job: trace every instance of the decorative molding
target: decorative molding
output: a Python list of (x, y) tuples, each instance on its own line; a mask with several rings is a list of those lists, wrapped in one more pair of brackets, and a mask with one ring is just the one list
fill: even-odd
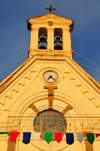
[(84, 90), (83, 87), (82, 82), (81, 84), (77, 84), (77, 79), (71, 76), (71, 73), (67, 71), (68, 72), (65, 72), (73, 83), (75, 84), (75, 86), (79, 88), (79, 91), (80, 89), (82, 93), (86, 95), (87, 98), (91, 101), (92, 101), (92, 102), (97, 108), (100, 107), (100, 104), (97, 104), (96, 98), (94, 97), (92, 97), (91, 99), (89, 90)]
[(28, 22), (34, 23), (35, 21), (35, 23), (38, 22), (46, 20), (46, 19), (51, 21), (51, 19), (55, 19), (53, 20), (61, 22), (59, 21), (61, 21), (71, 25), (72, 23), (73, 25), (73, 21), (69, 19), (56, 15), (52, 14), (48, 14), (46, 15), (40, 16), (33, 18), (28, 19)]
[(48, 106), (49, 108), (53, 108), (53, 99), (54, 93), (54, 89), (57, 89), (57, 86), (56, 86), (49, 84), (51, 85), (45, 86), (44, 85), (44, 89), (48, 89)]
[(34, 109), (34, 111), (37, 115), (39, 111), (36, 106), (35, 106), (33, 103), (29, 105), (29, 109), (30, 107), (33, 111)]
[(13, 91), (14, 92), (18, 93), (19, 91), (19, 86), (25, 86), (26, 81), (25, 83), (26, 79), (31, 80), (31, 74), (37, 71), (30, 71), (30, 76), (26, 77), (25, 75), (24, 80), (24, 82), (22, 83), (18, 83), (17, 88), (18, 89), (12, 89), (10, 95), (8, 96), (9, 95), (5, 95), (4, 100), (4, 102), (2, 103), (0, 102), (1, 105), (5, 105), (6, 98), (11, 99), (12, 99), (13, 95)]
[(62, 113), (65, 114), (70, 110), (74, 108), (69, 104), (64, 108), (66, 109), (63, 109)]
[(53, 22), (52, 21), (48, 21), (48, 25), (51, 26), (53, 26)]
[[(20, 100), (19, 104), (15, 107), (17, 111), (17, 113), (15, 111), (15, 115), (12, 111), (11, 113), (12, 115), (10, 116), (16, 116), (16, 113), (18, 117), (20, 114), (21, 116), (21, 112), (23, 114), (25, 110), (25, 109), (29, 107), (29, 105), (33, 103), (33, 104), (39, 101), (39, 102), (45, 99), (48, 99), (48, 92), (46, 96), (46, 91), (44, 90), (45, 91), (40, 91), (36, 93), (33, 93), (28, 96), (24, 96), (26, 97), (21, 99), (23, 100)], [(89, 114), (85, 111), (83, 106), (81, 102), (73, 97), (67, 94), (68, 93), (63, 93), (59, 91), (55, 91), (54, 96), (53, 98), (57, 100), (61, 100), (61, 101), (71, 105), (75, 111), (78, 113), (76, 114), (83, 115), (87, 115)], [(13, 110), (15, 110), (14, 107)], [(42, 109), (45, 110), (45, 108)], [(41, 102), (40, 105), (41, 107)], [(54, 105), (53, 108), (54, 110)], [(61, 107), (60, 105), (59, 107)], [(58, 104), (57, 105), (58, 107)]]
[(33, 31), (37, 31), (38, 33), (39, 29), (40, 28), (35, 28), (33, 27), (32, 29)]
[(54, 28), (52, 27), (48, 27), (47, 30), (47, 32), (53, 32), (54, 30)]

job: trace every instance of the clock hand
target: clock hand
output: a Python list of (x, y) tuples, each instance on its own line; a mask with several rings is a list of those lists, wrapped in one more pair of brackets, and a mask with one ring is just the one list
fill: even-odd
[(53, 75), (49, 75), (48, 80), (51, 78), (54, 80), (56, 80), (51, 76)]
[(54, 80), (55, 80), (52, 76), (50, 77)]
[(53, 77), (51, 75), (50, 76), (49, 74), (48, 80)]

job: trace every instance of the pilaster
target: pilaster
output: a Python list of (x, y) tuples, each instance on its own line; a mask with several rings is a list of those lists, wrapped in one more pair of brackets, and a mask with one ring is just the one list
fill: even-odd
[(62, 38), (63, 42), (63, 50), (66, 51), (71, 51), (71, 39), (70, 34), (69, 27), (65, 28), (63, 28), (63, 34)]
[(8, 133), (8, 142), (7, 151), (15, 151), (16, 147), (15, 149), (16, 144), (16, 141), (13, 143), (10, 138), (11, 137), (11, 133)]
[(47, 28), (47, 49), (55, 50), (54, 49), (54, 28), (50, 27), (51, 28)]
[(38, 49), (38, 33), (39, 29), (37, 28), (32, 28), (31, 33), (30, 45), (30, 49)]
[(94, 151), (93, 146), (93, 145), (88, 142), (87, 139), (86, 132), (84, 135), (85, 139), (84, 143), (85, 147), (85, 151)]

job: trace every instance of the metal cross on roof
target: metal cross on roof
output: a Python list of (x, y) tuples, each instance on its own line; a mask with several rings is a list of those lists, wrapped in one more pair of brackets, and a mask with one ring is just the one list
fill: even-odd
[(46, 7), (46, 9), (48, 9), (51, 14), (52, 9), (53, 10), (59, 9), (57, 8), (59, 7), (53, 8), (53, 4), (52, 6), (53, 2), (49, 2), (49, 7)]

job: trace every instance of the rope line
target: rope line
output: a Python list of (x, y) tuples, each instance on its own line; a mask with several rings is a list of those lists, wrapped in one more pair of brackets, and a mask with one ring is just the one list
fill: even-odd
[(92, 69), (96, 71), (99, 71), (100, 73), (100, 70), (87, 66), (81, 63), (77, 62), (79, 64), (88, 68)]
[[(76, 98), (78, 98), (78, 96), (76, 94), (70, 84), (68, 82), (66, 78), (67, 83), (68, 83), (72, 90), (75, 94)], [(91, 99), (85, 94), (84, 92), (84, 96), (89, 99)], [(82, 90), (78, 87), (78, 88), (80, 91)], [(59, 68), (62, 68), (63, 70), (63, 71), (65, 70), (61, 67)], [(58, 65), (60, 66), (60, 64)], [(79, 100), (80, 99), (78, 99), (78, 100)], [(92, 103), (93, 103), (93, 102), (92, 101)]]
[(21, 65), (23, 63), (19, 63), (17, 64), (16, 64), (12, 66), (1, 69), (0, 70), (0, 71), (8, 69), (14, 67), (18, 65)]
[(91, 77), (92, 77), (97, 80), (100, 81), (100, 79), (97, 78), (91, 75)]
[[(21, 92), (21, 94), (14, 102), (9, 108), (10, 109), (6, 109), (0, 114), (1, 116), (4, 112), (5, 111), (14, 112), (17, 113), (15, 112), (20, 113), (22, 112), (12, 111), (10, 110), (12, 106), (13, 108), (14, 105), (20, 98), (26, 91), (32, 84), (33, 82), (36, 78), (36, 75), (35, 77), (29, 85), (23, 92), (22, 94)], [(1, 108), (0, 110), (2, 110)]]
[(24, 50), (24, 51), (8, 59), (1, 62), (0, 63), (1, 64), (5, 62), (14, 58), (22, 54), (28, 50)]
[[(84, 66), (89, 68), (100, 72), (100, 70), (85, 65), (80, 63), (77, 63)], [(3, 69), (0, 69), (1, 72), (2, 70), (8, 69), (21, 64), (21, 63)], [(15, 57), (23, 53), (23, 52), (17, 55)], [(87, 60), (91, 61), (91, 60), (90, 60), (87, 58)], [(98, 79), (96, 78), (97, 80), (100, 80), (100, 79)], [(94, 62), (96, 65), (97, 63)], [(25, 50), (24, 52), (27, 51)], [(76, 53), (76, 52), (75, 53)], [(85, 57), (84, 57), (85, 58)], [(11, 58), (10, 58), (11, 59)], [(7, 60), (6, 60), (7, 61)], [(4, 62), (4, 61), (3, 61)], [(93, 62), (93, 61), (92, 61)], [(45, 63), (45, 62), (44, 63)], [(59, 63), (58, 64), (59, 64)], [(60, 65), (59, 65), (60, 66)], [(23, 94), (22, 94), (23, 95)], [(11, 107), (10, 108), (11, 108)]]
[(93, 61), (85, 57), (78, 53), (74, 51), (75, 53), (87, 60), (99, 66), (100, 66), (100, 65)]
[[(5, 111), (14, 112), (17, 113), (15, 112), (20, 113), (22, 112), (13, 111), (9, 110), (12, 108), (10, 107), (13, 107), (16, 102), (21, 98), (19, 97), (23, 97), (21, 96), (27, 91), (25, 90), (29, 91), (28, 90), (31, 86), (33, 83), (33, 82), (36, 78), (36, 75), (32, 81), (28, 86), (23, 92), (22, 94), (21, 92), (21, 94), (14, 102), (9, 108), (10, 109), (6, 109), (4, 110), (0, 109), (0, 110), (4, 111), (0, 114), (1, 116), (4, 112)], [(40, 65), (40, 71), (42, 69), (45, 63), (45, 60), (42, 65), (41, 67)], [(29, 114), (31, 113), (26, 113)], [(39, 84), (40, 84), (40, 83), (39, 82)], [(39, 87), (38, 86), (38, 88), (39, 88)], [(38, 89), (37, 88), (37, 90), (38, 90)]]
[(0, 81), (4, 80), (6, 78), (1, 78)]
[[(80, 100), (78, 96), (72, 87), (70, 83), (67, 79), (66, 77), (65, 79), (71, 89), (73, 94), (74, 94), (73, 97), (75, 95), (78, 100)], [(64, 73), (66, 70), (67, 69), (62, 69), (64, 68), (60, 66), (59, 61), (58, 63), (60, 67), (63, 71)], [(66, 75), (70, 81), (70, 77), (66, 74)], [(81, 90), (79, 87), (77, 88), (80, 90)], [(62, 88), (62, 87), (61, 86), (61, 88)], [(63, 90), (63, 92), (64, 92), (64, 91)], [(88, 97), (88, 99), (89, 99), (89, 98)]]
[[(100, 72), (100, 70), (98, 69), (93, 68), (88, 66), (78, 62), (77, 63), (86, 67)], [(21, 64), (23, 63), (18, 63), (18, 64), (8, 67), (1, 69), (0, 70), (0, 71), (8, 69), (16, 66)]]

